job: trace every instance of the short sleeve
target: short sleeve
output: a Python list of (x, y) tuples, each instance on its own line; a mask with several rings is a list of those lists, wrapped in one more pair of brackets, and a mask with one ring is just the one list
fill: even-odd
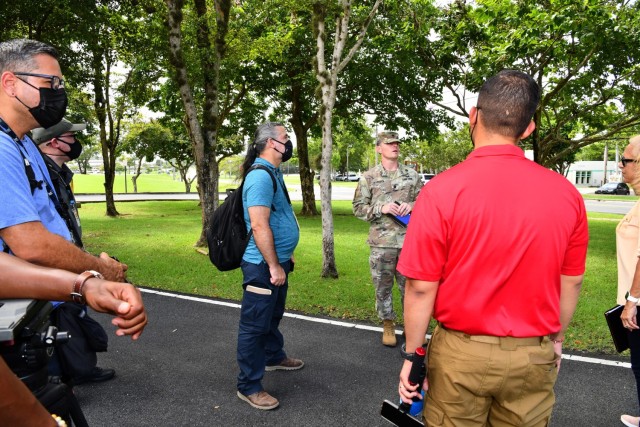
[(588, 223), (584, 203), (581, 197), (578, 201), (579, 205), (578, 216), (575, 228), (569, 240), (563, 263), (561, 270), (561, 275), (574, 276), (584, 274), (586, 267), (586, 257), (589, 238), (588, 227)]
[(248, 174), (245, 180), (244, 187), (244, 192), (246, 197), (245, 202), (245, 207), (261, 206), (272, 207), (274, 197), (273, 182), (269, 175), (268, 171), (260, 169), (256, 169)]

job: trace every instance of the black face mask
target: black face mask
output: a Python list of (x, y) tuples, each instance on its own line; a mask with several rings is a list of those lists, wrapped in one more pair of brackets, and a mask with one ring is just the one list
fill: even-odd
[(64, 117), (67, 108), (68, 102), (66, 91), (63, 89), (54, 90), (49, 88), (39, 88), (40, 96), (40, 102), (38, 106), (29, 109), (30, 112), (42, 127), (47, 128), (59, 123)]
[(61, 88), (56, 90), (49, 88), (38, 88), (24, 81), (28, 85), (39, 90), (40, 96), (40, 103), (35, 107), (30, 108), (25, 104), (16, 96), (16, 99), (26, 107), (42, 128), (48, 128), (60, 122), (64, 117), (68, 103), (67, 95), (65, 90)]
[[(74, 160), (76, 159), (81, 155), (83, 148), (82, 144), (77, 140), (76, 140), (71, 144), (67, 144), (70, 148), (70, 150), (63, 155), (66, 155), (70, 160)], [(67, 143), (63, 140), (61, 140), (61, 141)]]
[(275, 141), (285, 146), (285, 152), (281, 152), (277, 150), (275, 150), (282, 154), (282, 160), (280, 161), (285, 162), (292, 158), (293, 152), (293, 146), (291, 140), (288, 140), (284, 143), (276, 139), (271, 138)]

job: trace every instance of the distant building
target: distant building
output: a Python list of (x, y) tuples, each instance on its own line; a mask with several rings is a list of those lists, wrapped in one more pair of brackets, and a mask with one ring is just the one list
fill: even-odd
[(604, 170), (604, 161), (579, 161), (571, 165), (566, 176), (568, 180), (578, 187), (599, 187), (605, 183), (605, 177), (607, 182), (617, 182), (621, 181), (621, 175), (617, 164), (613, 159), (606, 162), (606, 173)]

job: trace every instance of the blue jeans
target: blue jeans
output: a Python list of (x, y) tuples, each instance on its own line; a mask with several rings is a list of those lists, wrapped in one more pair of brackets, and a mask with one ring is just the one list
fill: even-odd
[[(284, 345), (284, 338), (278, 328), (284, 313), (288, 284), (288, 278), (282, 286), (273, 286), (270, 282), (270, 274), (268, 265), (264, 262), (257, 265), (243, 261), (241, 265), (243, 273), (243, 286), (244, 290), (242, 299), (237, 348), (237, 359), (240, 370), (237, 385), (238, 391), (245, 395), (249, 395), (263, 390), (261, 382), (264, 375), (266, 365), (276, 365), (286, 358), (286, 354), (283, 349)], [(245, 290), (248, 285), (270, 290), (272, 295), (266, 295)], [(290, 261), (280, 263), (287, 275), (290, 269)]]
[(628, 339), (630, 347), (630, 351), (631, 367), (636, 381), (636, 385), (638, 398), (638, 404), (639, 406), (635, 409), (640, 410), (640, 330), (633, 330), (628, 332)]

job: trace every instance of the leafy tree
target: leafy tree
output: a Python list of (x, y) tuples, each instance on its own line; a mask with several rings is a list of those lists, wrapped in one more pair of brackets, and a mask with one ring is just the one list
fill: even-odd
[(146, 123), (145, 122), (134, 123), (130, 126), (126, 135), (123, 139), (121, 151), (133, 154), (135, 161), (135, 171), (131, 178), (135, 194), (137, 192), (137, 180), (141, 173), (141, 166), (143, 161), (151, 162), (162, 147), (171, 145), (173, 141), (173, 136), (170, 131), (159, 124), (154, 122)]
[[(339, 75), (358, 51), (364, 40), (368, 27), (381, 4), (381, 0), (376, 0), (372, 6), (359, 5), (354, 11), (351, 0), (340, 0), (337, 5), (327, 2), (318, 1), (313, 4), (313, 28), (317, 46), (315, 66), (315, 75), (320, 84), (318, 89), (321, 95), (320, 118), (322, 129), (322, 150), (320, 180), (323, 239), (323, 256), (322, 277), (338, 277), (338, 272), (336, 267), (333, 234), (333, 222), (331, 198), (330, 169), (333, 149), (332, 128), (333, 110), (336, 100), (336, 92)], [(327, 39), (334, 40), (331, 55), (327, 53)], [(335, 27), (327, 26), (327, 20), (335, 20)], [(328, 37), (328, 31), (333, 31), (333, 37)], [(357, 17), (362, 19), (359, 24)], [(359, 30), (353, 29), (354, 24)], [(353, 17), (355, 24), (351, 23)]]
[(533, 150), (535, 161), (549, 167), (560, 168), (579, 149), (595, 142), (608, 140), (640, 123), (638, 86), (640, 82), (640, 69), (637, 65), (640, 55), (640, 39), (638, 3), (614, 0), (574, 2), (567, 0), (548, 0), (541, 2), (529, 0), (483, 0), (468, 3), (459, 0), (452, 3), (438, 16), (415, 15), (415, 22), (432, 23), (417, 26), (417, 49), (423, 61), (423, 70), (427, 75), (436, 63), (445, 70), (441, 78), (444, 85), (453, 95), (455, 106), (435, 102), (442, 108), (463, 116), (468, 116), (468, 92), (476, 92), (484, 80), (502, 69), (515, 68), (530, 73), (543, 90), (541, 103), (535, 115), (536, 130), (528, 142)]
[(420, 140), (407, 142), (404, 143), (401, 150), (405, 159), (409, 159), (418, 164), (418, 171), (433, 173), (437, 173), (445, 170), (465, 160), (473, 148), (469, 136), (469, 128), (467, 124), (459, 124), (452, 130), (446, 131), (431, 141)]

